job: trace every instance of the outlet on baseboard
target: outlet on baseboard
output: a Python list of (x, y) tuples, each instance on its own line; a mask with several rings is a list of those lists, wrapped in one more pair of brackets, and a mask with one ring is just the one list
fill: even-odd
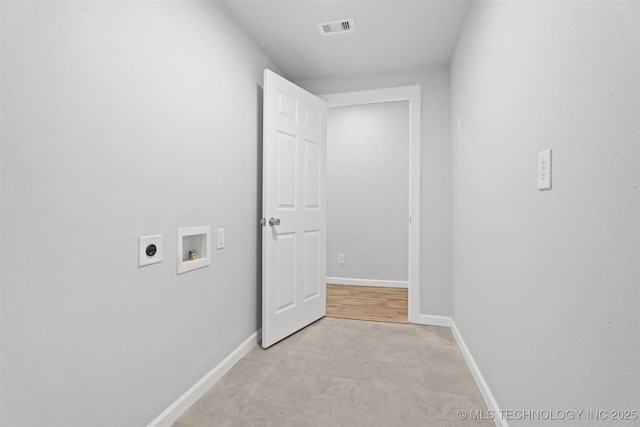
[(344, 264), (345, 262), (345, 258), (344, 254), (338, 254), (338, 264)]

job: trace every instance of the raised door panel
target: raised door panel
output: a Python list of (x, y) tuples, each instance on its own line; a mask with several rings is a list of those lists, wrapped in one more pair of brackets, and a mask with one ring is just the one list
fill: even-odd
[(278, 131), (277, 134), (276, 160), (276, 181), (275, 185), (277, 190), (277, 210), (289, 210), (296, 209), (297, 187), (297, 177), (298, 173), (297, 168), (297, 137)]

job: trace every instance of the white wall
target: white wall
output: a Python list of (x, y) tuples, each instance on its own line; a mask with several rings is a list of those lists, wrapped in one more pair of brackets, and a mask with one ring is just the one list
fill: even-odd
[[(408, 281), (409, 151), (409, 101), (404, 101), (388, 102), (328, 108), (327, 117), (327, 276), (340, 278)], [(338, 254), (345, 254), (345, 264), (338, 264)]]
[[(258, 193), (260, 88), (263, 68), (273, 66), (217, 2), (167, 1), (160, 2), (2, 1), (2, 426), (103, 426), (146, 425), (259, 327)], [(176, 228), (202, 225), (226, 228), (226, 249), (213, 252), (212, 266), (176, 276)], [(164, 234), (164, 263), (137, 269), (137, 237), (157, 233)]]
[(450, 131), (449, 124), (449, 66), (436, 68), (370, 75), (298, 81), (295, 83), (315, 94), (325, 94), (419, 84), (422, 88), (422, 143), (421, 246), (421, 313), (433, 315), (451, 315), (451, 169)]
[[(478, 2), (473, 2), (452, 63), (452, 82), (454, 253), (454, 320), (502, 409), (638, 409), (640, 405), (640, 188), (640, 4), (636, 2)], [(539, 193), (536, 184), (537, 152), (552, 147), (553, 190)], [(512, 420), (511, 426), (530, 424)]]

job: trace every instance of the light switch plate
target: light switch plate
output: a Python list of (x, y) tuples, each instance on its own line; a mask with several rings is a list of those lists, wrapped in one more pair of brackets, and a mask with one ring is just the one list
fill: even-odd
[(217, 231), (217, 249), (221, 249), (224, 248), (225, 244), (225, 229), (223, 228), (218, 228)]
[(551, 149), (546, 149), (548, 150), (543, 151), (538, 154), (538, 190), (551, 190), (551, 179), (552, 175), (551, 160)]
[(345, 255), (343, 254), (338, 254), (338, 264), (344, 264), (345, 262)]
[[(162, 242), (162, 234), (157, 234), (159, 235), (143, 236), (139, 237), (139, 267), (158, 263), (162, 262), (163, 249)], [(155, 253), (152, 255), (147, 255), (147, 247), (150, 245), (155, 245)]]

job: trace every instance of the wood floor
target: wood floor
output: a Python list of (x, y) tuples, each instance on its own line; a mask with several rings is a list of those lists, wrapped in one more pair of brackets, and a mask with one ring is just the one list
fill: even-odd
[(374, 287), (327, 284), (327, 299), (326, 316), (331, 317), (362, 320), (381, 321), (399, 323), (408, 323), (408, 289), (404, 288)]

